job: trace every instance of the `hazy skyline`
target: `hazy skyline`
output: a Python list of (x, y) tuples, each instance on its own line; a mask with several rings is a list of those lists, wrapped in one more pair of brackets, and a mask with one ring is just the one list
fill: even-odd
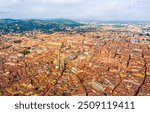
[(150, 1), (148, 0), (6, 0), (0, 0), (0, 18), (7, 18), (28, 19), (33, 18), (42, 19), (57, 18), (78, 19), (86, 19), (105, 20), (150, 20), (150, 14), (149, 16), (150, 6)]

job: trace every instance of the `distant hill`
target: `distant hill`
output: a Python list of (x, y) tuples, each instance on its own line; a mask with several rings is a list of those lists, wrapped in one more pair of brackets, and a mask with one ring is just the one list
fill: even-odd
[(0, 19), (0, 32), (3, 33), (7, 33), (11, 32), (18, 33), (22, 33), (26, 31), (38, 30), (43, 32), (50, 33), (54, 31), (67, 31), (66, 27), (73, 27), (80, 26), (84, 25), (77, 22), (71, 20), (65, 19), (59, 19), (45, 20), (33, 19), (29, 20), (25, 20), (9, 19)]

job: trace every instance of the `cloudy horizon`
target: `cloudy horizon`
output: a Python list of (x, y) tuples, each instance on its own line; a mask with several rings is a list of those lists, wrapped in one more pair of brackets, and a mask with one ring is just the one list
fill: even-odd
[(0, 18), (4, 18), (25, 19), (51, 19), (56, 18), (77, 19), (83, 19), (102, 20), (150, 20), (150, 14), (149, 16), (150, 6), (150, 1), (148, 0), (6, 0), (0, 0)]

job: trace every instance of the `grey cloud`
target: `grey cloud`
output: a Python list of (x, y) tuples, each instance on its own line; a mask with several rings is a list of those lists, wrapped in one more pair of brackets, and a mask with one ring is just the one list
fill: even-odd
[(121, 19), (128, 20), (150, 20), (149, 12), (150, 10), (150, 1), (148, 0), (6, 0), (0, 0), (0, 12), (6, 12), (6, 14), (2, 13), (0, 13), (0, 18), (5, 18), (9, 16), (11, 17), (9, 18), (62, 18), (81, 19), (106, 19), (110, 19), (123, 20)]

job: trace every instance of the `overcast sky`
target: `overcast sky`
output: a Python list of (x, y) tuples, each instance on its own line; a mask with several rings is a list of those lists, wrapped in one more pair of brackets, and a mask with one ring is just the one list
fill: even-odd
[(35, 18), (40, 19), (59, 18), (76, 19), (84, 19), (105, 20), (150, 20), (150, 0), (0, 0), (0, 18), (7, 18), (28, 19)]

